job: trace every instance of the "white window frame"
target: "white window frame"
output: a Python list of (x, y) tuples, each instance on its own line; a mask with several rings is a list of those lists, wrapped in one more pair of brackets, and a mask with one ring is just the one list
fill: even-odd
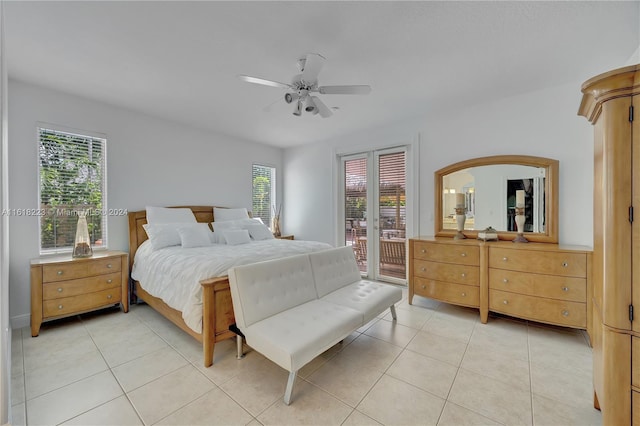
[(252, 213), (253, 217), (261, 217), (254, 211), (254, 191), (253, 187), (254, 173), (255, 168), (258, 167), (270, 169), (271, 173), (270, 184), (270, 201), (268, 211), (268, 217), (265, 223), (271, 229), (271, 220), (274, 216), (274, 212), (278, 213), (278, 208), (276, 202), (276, 197), (277, 193), (276, 189), (277, 183), (277, 170), (274, 166), (266, 164), (256, 163), (252, 163), (251, 178), (252, 187), (251, 192), (251, 199)]
[[(100, 211), (94, 209), (90, 213), (94, 215), (99, 215), (101, 223), (101, 244), (96, 246), (92, 244), (93, 250), (99, 250), (108, 249), (108, 242), (107, 199), (107, 135), (100, 133), (90, 131), (75, 129), (53, 124), (39, 122), (36, 126), (36, 137), (38, 150), (37, 161), (38, 184), (37, 199), (37, 208), (34, 214), (38, 216), (38, 244), (40, 255), (45, 255), (61, 253), (70, 253), (73, 249), (73, 237), (70, 245), (58, 246), (51, 248), (42, 248), (42, 219), (46, 213), (42, 207), (41, 200), (41, 183), (40, 150), (41, 142), (40, 135), (42, 130), (45, 130), (65, 135), (75, 136), (88, 139), (102, 143), (102, 152), (101, 173), (102, 177), (101, 181), (102, 187), (101, 191), (102, 205)], [(75, 238), (75, 227), (72, 234)]]

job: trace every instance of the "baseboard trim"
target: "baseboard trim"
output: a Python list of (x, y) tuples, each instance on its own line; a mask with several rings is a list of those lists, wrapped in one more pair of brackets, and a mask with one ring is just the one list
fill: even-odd
[(22, 314), (24, 315), (20, 315), (12, 317), (10, 319), (11, 328), (14, 329), (18, 329), (30, 326), (30, 314)]

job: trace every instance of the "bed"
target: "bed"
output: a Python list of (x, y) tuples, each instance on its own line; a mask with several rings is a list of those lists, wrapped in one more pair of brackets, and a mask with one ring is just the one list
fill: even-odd
[[(218, 253), (224, 258), (223, 269), (218, 266), (203, 265), (199, 270), (200, 277), (195, 281), (190, 277), (188, 282), (198, 299), (193, 311), (187, 312), (189, 308), (179, 309), (180, 304), (176, 305), (167, 294), (160, 291), (156, 282), (169, 281), (173, 284), (174, 276), (176, 282), (182, 281), (183, 277), (175, 274), (164, 267), (152, 266), (152, 273), (140, 274), (140, 265), (146, 258), (149, 247), (148, 238), (143, 226), (147, 222), (145, 210), (128, 213), (130, 248), (130, 273), (132, 277), (133, 296), (143, 301), (203, 344), (203, 358), (205, 367), (212, 366), (215, 343), (236, 336), (229, 328), (235, 322), (229, 284), (226, 270), (232, 265), (251, 263), (256, 256), (250, 257), (248, 250), (262, 250), (260, 259), (265, 258), (265, 250), (269, 248), (268, 243), (278, 248), (268, 255), (272, 258), (331, 248), (327, 243), (277, 240), (252, 242), (241, 248), (223, 245), (211, 248), (212, 253)], [(178, 246), (160, 250), (153, 253), (156, 261), (163, 261), (181, 256), (191, 257), (188, 262), (191, 269), (199, 269), (193, 266), (199, 261), (205, 262), (205, 249), (182, 249)], [(214, 206), (182, 206), (190, 208), (198, 223), (211, 223), (214, 219)], [(136, 254), (138, 254), (138, 271), (134, 275)], [(215, 271), (212, 276), (207, 275), (209, 271)]]

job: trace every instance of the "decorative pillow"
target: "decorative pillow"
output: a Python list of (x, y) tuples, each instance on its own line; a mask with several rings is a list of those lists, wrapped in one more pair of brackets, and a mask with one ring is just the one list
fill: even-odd
[(246, 229), (229, 229), (222, 232), (226, 242), (226, 244), (231, 245), (237, 245), (241, 244), (250, 243), (251, 239), (249, 233)]
[(214, 207), (214, 221), (218, 222), (221, 221), (228, 221), (232, 220), (245, 219), (249, 218), (248, 212), (246, 208), (220, 208)]
[(221, 234), (221, 232), (210, 232), (209, 237), (212, 244), (225, 244), (225, 241)]
[(184, 223), (158, 223), (154, 224), (145, 224), (143, 227), (149, 238), (152, 248), (155, 250), (166, 247), (180, 245), (181, 241), (180, 235), (178, 232), (178, 228), (185, 225)]
[(207, 223), (199, 223), (195, 224), (192, 224), (181, 226), (177, 229), (181, 242), (183, 248), (188, 248), (208, 246), (212, 244), (210, 237), (211, 231)]
[(252, 225), (258, 223), (256, 220), (248, 218), (238, 220), (216, 221), (212, 222), (212, 226), (215, 231), (219, 231), (227, 229), (244, 229), (248, 225)]
[(247, 229), (252, 239), (257, 241), (262, 240), (273, 239), (274, 237), (272, 233), (264, 224), (256, 223), (257, 224), (246, 225), (245, 229)]
[(146, 216), (148, 224), (169, 223), (197, 223), (195, 216), (190, 208), (174, 208), (158, 207), (146, 206)]

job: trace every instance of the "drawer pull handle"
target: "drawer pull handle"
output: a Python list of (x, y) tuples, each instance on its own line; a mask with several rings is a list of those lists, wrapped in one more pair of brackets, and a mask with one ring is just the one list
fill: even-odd
[(107, 299), (111, 299), (112, 297), (112, 296), (110, 293), (108, 296), (107, 294)]
[(562, 291), (566, 292), (569, 291), (569, 288), (565, 286), (563, 286), (562, 289)]
[(425, 249), (421, 249), (421, 253), (426, 253), (426, 250)]
[(466, 277), (466, 273), (462, 273), (461, 275), (464, 279)]
[(507, 283), (510, 281), (506, 278), (504, 278), (503, 281), (503, 283)]
[(568, 310), (564, 310), (563, 309), (562, 314), (564, 317), (568, 317), (569, 316), (569, 312)]
[(461, 253), (462, 258), (463, 257), (466, 257), (466, 253)]
[(567, 263), (566, 261), (562, 263), (562, 267), (566, 267), (564, 268), (568, 267), (568, 261)]
[(421, 289), (426, 289), (426, 285), (423, 284), (421, 287), (423, 288)]
[(63, 275), (63, 271), (62, 270), (58, 270), (57, 273), (57, 275)]
[(108, 279), (107, 282), (108, 283), (110, 283), (108, 284), (112, 283), (112, 279)]
[(503, 300), (503, 304), (507, 305), (508, 304), (508, 300)]
[(58, 306), (59, 311), (60, 310), (63, 309), (63, 305), (61, 304), (59, 305)]
[(506, 262), (507, 260), (508, 262), (508, 258), (507, 257), (503, 257), (502, 260)]
[(464, 292), (460, 294), (462, 295), (460, 296), (466, 297), (466, 293)]
[(421, 271), (424, 272), (426, 271), (426, 268), (425, 267), (421, 267)]
[(63, 290), (62, 288), (57, 288), (57, 290), (60, 294)]
[(107, 268), (110, 269), (112, 268), (112, 264), (107, 264)]

